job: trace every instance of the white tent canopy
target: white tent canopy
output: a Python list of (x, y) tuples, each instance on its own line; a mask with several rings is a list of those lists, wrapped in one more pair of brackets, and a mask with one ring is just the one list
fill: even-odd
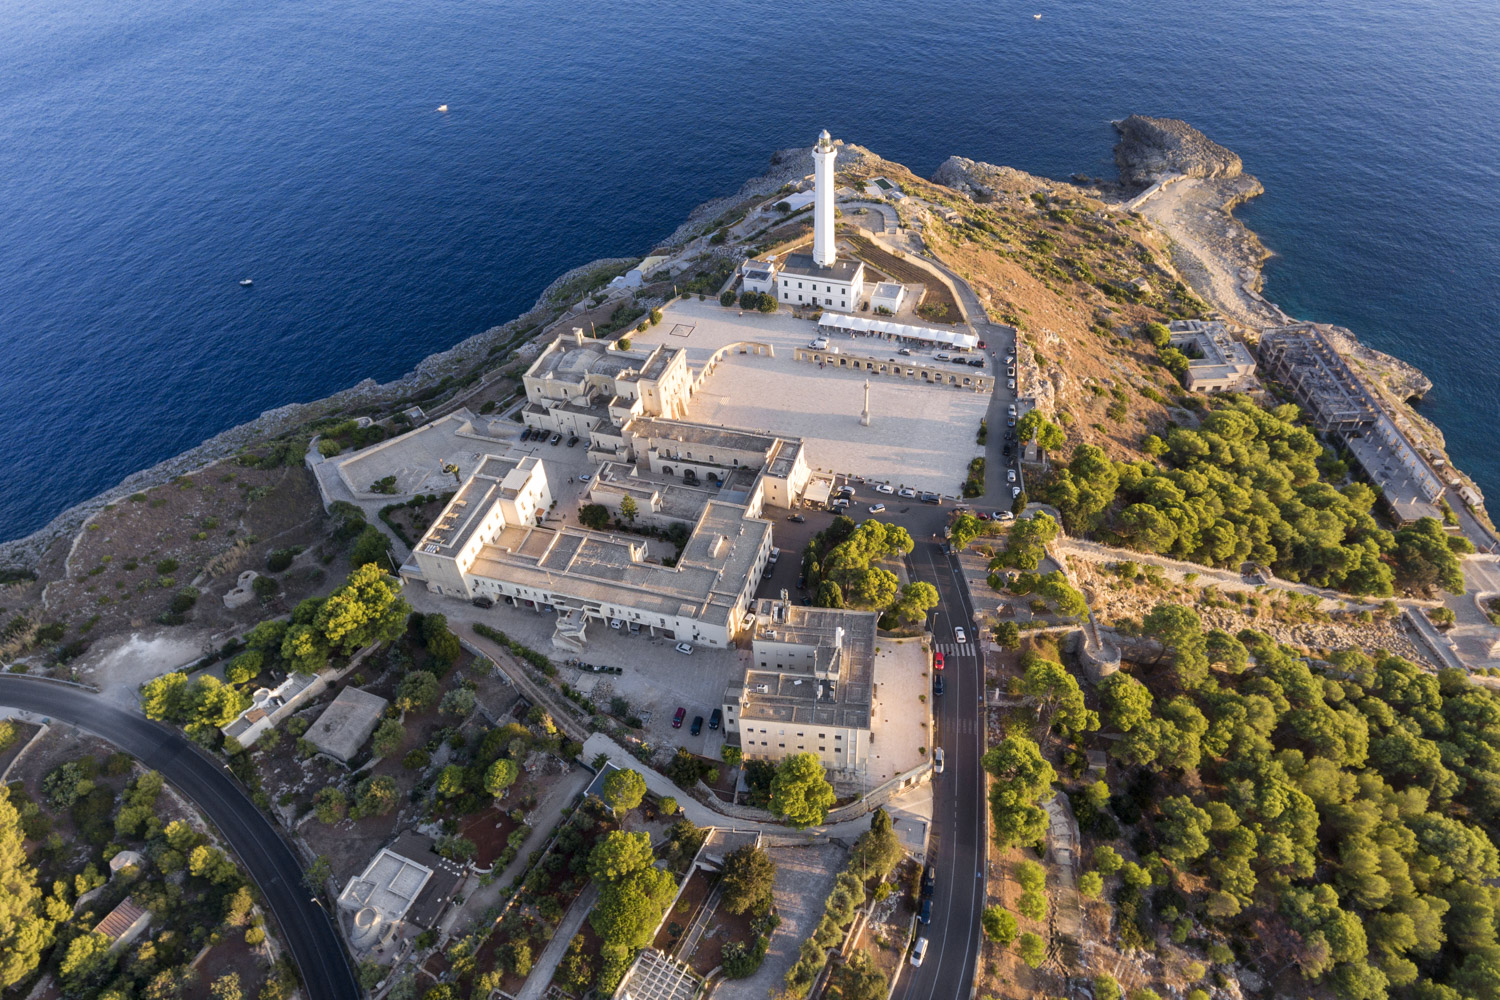
[(858, 333), (877, 333), (970, 349), (977, 347), (979, 342), (975, 335), (954, 330), (928, 328), (864, 317), (825, 312), (820, 319), (820, 328), (838, 329)]

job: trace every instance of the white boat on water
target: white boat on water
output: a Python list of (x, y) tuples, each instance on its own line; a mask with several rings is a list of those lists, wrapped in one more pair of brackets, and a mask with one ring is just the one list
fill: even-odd
[(253, 285), (253, 280), (248, 278), (240, 280), (239, 284), (243, 287), (248, 287)]

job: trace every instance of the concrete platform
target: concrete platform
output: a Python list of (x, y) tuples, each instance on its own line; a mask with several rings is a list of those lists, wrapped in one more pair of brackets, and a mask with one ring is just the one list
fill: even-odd
[[(870, 377), (871, 426), (861, 426), (865, 379), (862, 374), (825, 368), (792, 359), (793, 348), (809, 344), (819, 332), (815, 322), (793, 318), (789, 312), (762, 314), (723, 308), (716, 300), (672, 302), (659, 325), (631, 338), (633, 347), (664, 344), (687, 349), (689, 365), (697, 371), (713, 367), (696, 392), (689, 409), (688, 420), (803, 437), (814, 470), (860, 476), (897, 485), (957, 496), (969, 461), (983, 452), (976, 440), (979, 422), (987, 412), (990, 395), (960, 388), (928, 385), (889, 377)], [(895, 346), (845, 335), (831, 340), (885, 351), (897, 358)], [(768, 344), (775, 354), (738, 353), (734, 344)]]

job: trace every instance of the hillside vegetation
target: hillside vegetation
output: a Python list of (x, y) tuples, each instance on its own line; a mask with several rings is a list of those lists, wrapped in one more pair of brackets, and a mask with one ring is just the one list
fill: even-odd
[(1141, 447), (1162, 464), (1146, 460), (1113, 462), (1096, 446), (1078, 445), (1069, 464), (1055, 469), (1038, 487), (1038, 497), (1057, 506), (1069, 531), (1092, 534), (1116, 544), (1215, 566), (1236, 567), (1249, 560), (1269, 567), (1280, 577), (1365, 595), (1388, 596), (1397, 588), (1424, 592), (1438, 587), (1461, 593), (1463, 582), (1457, 554), (1473, 550), (1464, 539), (1447, 537), (1438, 522), (1429, 518), (1394, 532), (1381, 528), (1370, 513), (1379, 495), (1367, 484), (1350, 480), (1335, 488), (1327, 479), (1347, 479), (1347, 470), (1300, 421), (1301, 411), (1290, 403), (1266, 410), (1244, 397), (1224, 396), (1196, 428), (1173, 427), (1162, 437), (1147, 435)]

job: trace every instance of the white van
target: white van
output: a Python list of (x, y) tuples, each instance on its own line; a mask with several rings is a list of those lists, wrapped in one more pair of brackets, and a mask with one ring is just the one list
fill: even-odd
[(917, 941), (914, 947), (911, 955), (910, 964), (914, 967), (921, 967), (928, 947), (928, 939), (925, 937), (920, 937)]
[(815, 350), (826, 350), (830, 344), (826, 338), (818, 337), (811, 342), (810, 347)]

